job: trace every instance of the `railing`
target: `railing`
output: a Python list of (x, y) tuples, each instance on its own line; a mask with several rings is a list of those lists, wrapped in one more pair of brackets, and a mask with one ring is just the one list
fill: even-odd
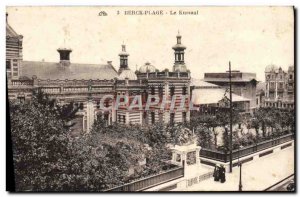
[(33, 84), (33, 80), (11, 80), (12, 86), (32, 86)]
[(186, 78), (188, 79), (190, 77), (188, 72), (153, 72), (151, 73), (139, 73), (137, 74), (138, 78), (148, 78), (146, 77), (151, 78)]
[(122, 191), (141, 191), (155, 186), (166, 182), (174, 180), (180, 178), (184, 176), (184, 169), (183, 167), (179, 167), (162, 173), (137, 180), (133, 182), (125, 184), (121, 186), (116, 187), (111, 189), (105, 190), (109, 192)]
[[(264, 150), (268, 148), (273, 147), (286, 142), (294, 139), (294, 135), (292, 134), (288, 134), (283, 136), (278, 137), (255, 144), (241, 148), (241, 149), (232, 151), (232, 158), (234, 159), (241, 158), (254, 153)], [(200, 151), (200, 157), (206, 158), (223, 162), (228, 162), (230, 157), (229, 152), (225, 153), (221, 151), (214, 150), (203, 148)]]

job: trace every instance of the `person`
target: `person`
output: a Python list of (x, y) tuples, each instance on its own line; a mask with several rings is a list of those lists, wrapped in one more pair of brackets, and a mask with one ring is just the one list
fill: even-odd
[(221, 183), (224, 183), (226, 180), (225, 173), (225, 169), (224, 165), (221, 165), (220, 170), (220, 179)]
[(220, 176), (219, 170), (220, 172), (219, 167), (216, 163), (213, 175), (214, 179), (214, 181), (219, 181), (220, 177), (219, 174)]

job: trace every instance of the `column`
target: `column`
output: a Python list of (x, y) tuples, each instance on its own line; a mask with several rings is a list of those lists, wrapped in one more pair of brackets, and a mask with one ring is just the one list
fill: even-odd
[(275, 99), (276, 101), (278, 96), (277, 95), (277, 91), (278, 83), (279, 82), (275, 81)]
[(127, 125), (129, 125), (130, 120), (129, 119), (129, 112), (127, 110), (126, 114), (126, 118), (125, 123)]
[(94, 108), (92, 100), (89, 100), (87, 103), (86, 113), (87, 115), (87, 133), (89, 133), (94, 123), (95, 117), (94, 112)]

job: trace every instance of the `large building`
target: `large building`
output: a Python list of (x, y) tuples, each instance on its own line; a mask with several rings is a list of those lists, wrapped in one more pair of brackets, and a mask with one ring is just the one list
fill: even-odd
[[(120, 59), (120, 63), (118, 71), (113, 67), (111, 60), (104, 64), (81, 64), (73, 63), (71, 57), (72, 50), (67, 48), (61, 48), (57, 49), (59, 57), (57, 62), (33, 61), (22, 61), (22, 36), (18, 35), (6, 22), (6, 51), (7, 57), (6, 64), (7, 70), (8, 96), (10, 100), (16, 100), (22, 102), (31, 99), (33, 90), (40, 90), (46, 93), (60, 104), (74, 103), (79, 109), (74, 130), (89, 132), (95, 120), (100, 117), (104, 118), (108, 124), (115, 122), (122, 124), (154, 124), (158, 122), (169, 123), (175, 123), (188, 121), (190, 116), (189, 104), (190, 86), (190, 73), (187, 69), (184, 60), (184, 52), (186, 48), (181, 42), (181, 35), (177, 34), (177, 42), (173, 48), (175, 56), (175, 59), (172, 72), (167, 70), (160, 71), (148, 62), (141, 66), (138, 71), (134, 72), (129, 69), (129, 55), (124, 44), (119, 55)], [(134, 99), (136, 95), (140, 95), (142, 99), (142, 104), (143, 108), (138, 108), (128, 109), (127, 104), (116, 108), (116, 98), (126, 96), (129, 98), (129, 103)], [(184, 103), (184, 107), (177, 110), (172, 110), (168, 103), (163, 110), (159, 106), (165, 98), (169, 103), (174, 95), (177, 96), (188, 96)], [(155, 96), (159, 97), (159, 102), (146, 110), (145, 109), (148, 98)], [(175, 107), (181, 103), (176, 97)], [(105, 108), (100, 107), (103, 99)]]
[[(250, 99), (250, 109), (251, 111), (255, 110), (256, 106), (256, 86), (257, 82), (255, 73), (248, 73), (237, 71), (232, 71), (231, 74), (232, 88), (232, 92), (235, 94), (245, 98)], [(218, 85), (224, 88), (229, 88), (229, 72), (224, 72), (226, 73), (205, 73), (204, 76), (204, 81)]]
[[(205, 114), (214, 114), (218, 113), (218, 111), (222, 110), (229, 109), (229, 100), (230, 94), (229, 96), (229, 91), (222, 87), (211, 83), (209, 83), (199, 79), (193, 79), (191, 80), (192, 98), (193, 106), (200, 108), (198, 109), (200, 110), (196, 113)], [(249, 113), (250, 111), (250, 99), (240, 96), (236, 94), (232, 93), (232, 103), (233, 107), (241, 113)]]
[(286, 71), (285, 71), (280, 67), (274, 65), (270, 65), (265, 68), (265, 93), (264, 106), (267, 107), (289, 108), (294, 108), (295, 87), (294, 74), (294, 66), (289, 66), (288, 70)]

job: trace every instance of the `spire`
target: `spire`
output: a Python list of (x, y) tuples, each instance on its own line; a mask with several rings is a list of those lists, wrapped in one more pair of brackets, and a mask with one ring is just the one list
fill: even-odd
[(123, 40), (122, 49), (120, 53), (119, 52), (120, 60), (120, 67), (118, 73), (119, 71), (119, 75), (124, 69), (128, 69), (128, 58), (129, 54), (126, 51), (126, 44), (125, 46), (124, 42)]
[(177, 38), (177, 44), (181, 44), (181, 36), (179, 30), (178, 31), (178, 35), (176, 36)]
[(176, 37), (177, 41), (176, 45), (171, 48), (174, 50), (175, 60), (173, 68), (174, 73), (175, 71), (186, 72), (187, 70), (187, 69), (185, 65), (184, 59), (184, 55), (186, 47), (183, 45), (182, 45), (181, 41), (182, 35), (181, 37), (180, 33), (178, 29), (178, 33)]
[[(126, 52), (126, 45), (124, 44), (122, 46), (122, 52)], [(124, 43), (124, 41), (122, 42)]]

